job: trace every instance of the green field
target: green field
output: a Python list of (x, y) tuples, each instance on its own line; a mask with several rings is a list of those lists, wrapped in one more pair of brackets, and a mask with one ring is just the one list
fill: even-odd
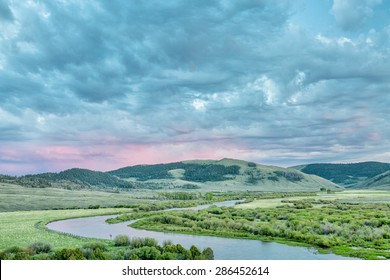
[(59, 248), (80, 246), (88, 241), (94, 240), (89, 238), (80, 238), (49, 231), (44, 229), (44, 225), (51, 221), (80, 217), (104, 215), (123, 213), (129, 212), (129, 209), (115, 209), (108, 208), (104, 209), (85, 209), (63, 210), (26, 211), (8, 212), (0, 213), (0, 250), (2, 250), (14, 246), (18, 246), (23, 248), (28, 246), (35, 242), (43, 242), (48, 243), (55, 248)]
[(200, 251), (197, 247), (193, 246), (188, 250), (178, 244), (174, 244), (167, 242), (160, 246), (157, 241), (151, 238), (142, 238), (130, 239), (126, 236), (116, 236), (113, 240), (109, 240), (86, 238), (57, 233), (46, 229), (44, 224), (56, 220), (87, 216), (118, 214), (131, 211), (128, 209), (108, 209), (101, 209), (52, 210), (38, 211), (25, 211), (0, 213), (0, 259), (10, 259), (19, 260), (23, 259), (56, 260), (76, 260), (80, 259), (103, 260), (134, 260), (138, 259), (149, 260), (160, 259), (167, 260), (184, 259), (198, 260), (213, 259), (213, 251), (209, 248)]
[(92, 205), (98, 205), (101, 207), (112, 207), (119, 204), (130, 204), (148, 199), (154, 196), (154, 192), (147, 190), (142, 190), (123, 191), (119, 193), (107, 192), (87, 189), (77, 190), (69, 190), (58, 188), (31, 188), (18, 185), (4, 183), (0, 183), (0, 212), (24, 210), (38, 210), (55, 209), (78, 208), (87, 208)]
[[(390, 191), (362, 190), (344, 190), (346, 191), (332, 193), (320, 192), (314, 197), (310, 197), (318, 201), (323, 200), (335, 201), (336, 200), (340, 202), (351, 203), (390, 203)], [(253, 201), (249, 203), (240, 204), (235, 207), (242, 209), (265, 208), (272, 208), (285, 205), (287, 204), (282, 202), (286, 200), (285, 198), (276, 198), (272, 199), (258, 199)], [(305, 197), (294, 197), (288, 199), (289, 201), (300, 200)]]
[[(98, 241), (108, 247), (111, 252), (117, 252), (111, 240), (104, 240), (76, 237), (47, 230), (44, 225), (51, 221), (79, 217), (114, 214), (129, 214), (120, 216), (116, 221), (122, 221), (142, 217), (147, 217), (133, 226), (158, 231), (168, 231), (192, 234), (212, 235), (239, 238), (248, 238), (311, 246), (326, 250), (330, 250), (337, 254), (368, 259), (390, 258), (390, 191), (350, 190), (339, 192), (324, 191), (316, 193), (296, 193), (242, 192), (214, 193), (210, 199), (196, 190), (183, 192), (173, 190), (166, 192), (151, 190), (136, 190), (132, 193), (128, 192), (115, 193), (89, 190), (69, 190), (53, 188), (28, 188), (16, 185), (0, 183), (0, 251), (16, 246), (26, 248), (37, 242), (49, 244), (55, 250), (63, 248), (82, 248), (87, 243)], [(153, 212), (153, 211), (176, 207), (186, 207), (214, 201), (228, 200), (242, 198), (249, 202), (230, 207), (212, 207), (207, 210), (195, 211)], [(130, 208), (102, 208), (127, 204)], [(87, 209), (92, 205), (100, 205), (100, 209)], [(85, 209), (70, 209), (52, 210), (56, 208), (71, 208), (73, 207)], [(12, 211), (26, 209), (31, 211)], [(196, 199), (191, 198), (191, 192)], [(164, 256), (162, 250), (160, 256)]]
[(7, 212), (0, 213), (0, 259), (34, 259), (47, 260), (51, 259), (62, 260), (90, 259), (95, 260), (134, 260), (138, 259), (149, 260), (161, 259), (166, 260), (184, 260), (188, 259), (193, 260), (200, 260), (213, 259), (213, 251), (209, 247), (201, 251), (193, 245), (190, 249), (185, 249), (179, 244), (173, 244), (169, 241), (160, 246), (157, 241), (151, 238), (140, 238), (130, 239), (126, 236), (117, 236), (112, 240), (88, 238), (74, 236), (58, 233), (48, 230), (45, 226), (49, 221), (88, 216), (119, 214), (128, 212), (132, 209), (85, 209), (63, 210), (27, 211)]

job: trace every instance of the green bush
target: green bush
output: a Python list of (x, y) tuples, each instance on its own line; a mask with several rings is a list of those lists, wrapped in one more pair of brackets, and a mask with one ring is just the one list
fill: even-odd
[(100, 250), (103, 251), (103, 252), (108, 250), (106, 244), (99, 242), (94, 242), (92, 243), (84, 244), (83, 247), (85, 249)]
[(6, 252), (2, 251), (1, 253), (0, 251), (0, 260), (7, 260), (8, 258), (8, 254)]
[(110, 256), (106, 254), (103, 250), (99, 248), (93, 249), (89, 248), (85, 248), (84, 250), (83, 248), (83, 255), (86, 259), (91, 260), (105, 260), (110, 259)]
[(5, 253), (11, 254), (15, 254), (23, 251), (23, 249), (17, 246), (13, 246), (5, 250)]
[(190, 248), (190, 252), (192, 259), (197, 260), (195, 259), (199, 259), (199, 258), (201, 254), (201, 253), (198, 248), (193, 245)]
[(132, 259), (151, 260), (157, 260), (161, 258), (161, 252), (155, 247), (143, 246), (143, 247), (132, 249), (125, 253), (125, 259)]
[(126, 235), (119, 235), (115, 237), (114, 242), (115, 246), (126, 246), (130, 244), (130, 241), (128, 236)]
[(202, 251), (202, 254), (206, 260), (212, 260), (214, 259), (214, 255), (213, 250), (209, 247), (208, 247)]
[(38, 242), (31, 244), (29, 247), (33, 254), (48, 253), (52, 250), (51, 245), (46, 243), (41, 242)]
[(157, 241), (155, 239), (151, 238), (133, 238), (130, 242), (129, 247), (132, 248), (149, 247), (157, 247), (158, 245)]
[(53, 256), (53, 259), (58, 260), (80, 260), (85, 259), (84, 256), (83, 251), (79, 248), (65, 248), (55, 252)]

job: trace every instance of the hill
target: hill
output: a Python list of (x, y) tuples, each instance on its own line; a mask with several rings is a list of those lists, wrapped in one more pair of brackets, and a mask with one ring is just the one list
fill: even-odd
[(375, 189), (386, 190), (390, 190), (390, 170), (389, 170), (374, 177), (366, 180), (359, 184), (354, 187), (354, 188), (365, 189)]
[(57, 173), (46, 173), (34, 175), (28, 175), (20, 177), (16, 180), (20, 183), (33, 187), (67, 186), (72, 188), (83, 187), (113, 188), (133, 188), (135, 184), (122, 180), (110, 174), (104, 172), (94, 171), (86, 169), (73, 168)]
[(110, 174), (128, 181), (137, 182), (141, 182), (146, 186), (159, 188), (192, 189), (199, 189), (202, 191), (241, 191), (245, 190), (256, 191), (314, 191), (324, 188), (335, 190), (341, 187), (317, 176), (305, 174), (297, 170), (272, 166), (267, 166), (245, 161), (230, 159), (212, 160), (202, 161), (198, 160), (186, 161), (172, 163), (151, 165), (139, 165), (126, 167), (108, 172)]
[(16, 177), (4, 176), (0, 178), (2, 182), (38, 188), (57, 187), (68, 189), (94, 188), (99, 189), (129, 189), (176, 190), (196, 190), (202, 192), (254, 191), (277, 192), (289, 192), (316, 191), (323, 189), (337, 190), (341, 187), (318, 176), (305, 174), (295, 169), (262, 165), (250, 162), (232, 159), (224, 159), (220, 160), (195, 160), (169, 163), (165, 164), (143, 165), (130, 166), (107, 172), (91, 171), (93, 170), (75, 168), (56, 173), (46, 173)]
[(390, 170), (390, 163), (372, 162), (360, 162), (362, 163), (339, 164), (323, 163), (319, 163), (304, 165), (296, 166), (292, 168), (299, 170), (307, 174), (311, 174), (316, 175), (331, 181), (335, 183), (343, 186), (350, 187), (356, 186), (360, 184), (366, 180), (374, 177), (386, 171)]

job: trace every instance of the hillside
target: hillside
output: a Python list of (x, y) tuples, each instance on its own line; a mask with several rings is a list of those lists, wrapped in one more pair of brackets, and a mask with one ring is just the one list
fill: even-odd
[(29, 175), (18, 178), (18, 181), (24, 183), (25, 186), (29, 184), (33, 187), (38, 184), (40, 187), (61, 186), (69, 186), (109, 188), (133, 188), (134, 184), (120, 179), (114, 176), (104, 172), (94, 171), (86, 169), (73, 168), (57, 173), (46, 173), (34, 175)]
[(354, 187), (354, 188), (365, 189), (373, 189), (386, 190), (390, 190), (390, 170), (389, 170), (374, 177), (366, 180), (359, 184)]
[(338, 184), (348, 187), (356, 186), (362, 183), (366, 180), (374, 177), (386, 171), (390, 170), (390, 163), (372, 162), (362, 162), (360, 163), (340, 164), (320, 163), (304, 165), (296, 166), (291, 168), (299, 170), (307, 174), (311, 174), (316, 175), (331, 181)]
[(232, 159), (223, 159), (218, 161), (212, 160), (202, 161), (196, 160), (154, 165), (141, 165), (131, 166), (108, 172), (109, 174), (117, 176), (128, 181), (137, 182), (142, 182), (145, 186), (165, 188), (199, 189), (205, 191), (241, 191), (245, 190), (256, 191), (308, 191), (319, 190), (320, 188), (339, 189), (340, 187), (322, 178), (312, 175), (308, 175), (294, 169), (288, 169), (279, 167), (262, 165), (250, 162)]
[(70, 189), (95, 188), (100, 189), (128, 189), (175, 190), (196, 190), (202, 192), (252, 191), (283, 192), (317, 191), (324, 188), (334, 190), (341, 189), (338, 185), (317, 176), (303, 173), (295, 169), (264, 165), (233, 159), (224, 159), (220, 160), (193, 160), (163, 164), (130, 166), (107, 172), (101, 172), (84, 169), (75, 168), (56, 173), (46, 173), (16, 177), (4, 176), (0, 178), (2, 182), (37, 188), (43, 188), (56, 187)]
[(173, 179), (176, 177), (173, 172), (181, 169), (183, 172), (181, 179), (192, 182), (205, 182), (209, 181), (214, 182), (227, 180), (229, 175), (239, 175), (239, 167), (233, 164), (227, 166), (213, 162), (206, 164), (200, 161), (199, 162), (193, 161), (191, 162), (178, 162), (165, 164), (147, 165), (140, 165), (122, 168), (114, 171), (109, 171), (110, 174), (123, 178), (135, 178), (139, 181), (145, 181), (155, 179)]

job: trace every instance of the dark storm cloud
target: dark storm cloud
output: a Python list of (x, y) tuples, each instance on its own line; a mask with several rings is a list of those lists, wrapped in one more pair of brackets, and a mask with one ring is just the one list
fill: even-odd
[[(334, 17), (338, 25), (312, 34), (310, 25), (294, 23), (294, 16), (299, 13), (299, 5), (286, 1), (251, 0), (239, 1), (64, 1), (9, 1), (0, 3), (0, 98), (0, 126), (6, 134), (0, 139), (10, 151), (18, 150), (11, 142), (27, 143), (24, 153), (35, 152), (30, 161), (51, 161), (47, 154), (58, 154), (60, 159), (89, 157), (97, 153), (102, 160), (109, 155), (113, 162), (120, 152), (118, 147), (131, 145), (130, 150), (143, 150), (146, 155), (161, 145), (167, 149), (165, 161), (170, 161), (169, 151), (178, 151), (183, 158), (187, 150), (193, 158), (204, 149), (203, 157), (232, 156), (251, 160), (288, 163), (304, 160), (362, 159), (362, 150), (385, 160), (390, 132), (387, 123), (388, 116), (390, 81), (390, 22), (356, 35), (340, 33), (340, 27), (347, 31), (353, 23), (362, 26), (372, 17), (382, 1), (366, 0), (358, 10), (347, 10), (354, 1), (335, 1), (323, 15), (331, 21)], [(99, 152), (110, 145), (112, 152), (104, 155)], [(87, 147), (91, 147), (87, 154), (81, 151)]]

